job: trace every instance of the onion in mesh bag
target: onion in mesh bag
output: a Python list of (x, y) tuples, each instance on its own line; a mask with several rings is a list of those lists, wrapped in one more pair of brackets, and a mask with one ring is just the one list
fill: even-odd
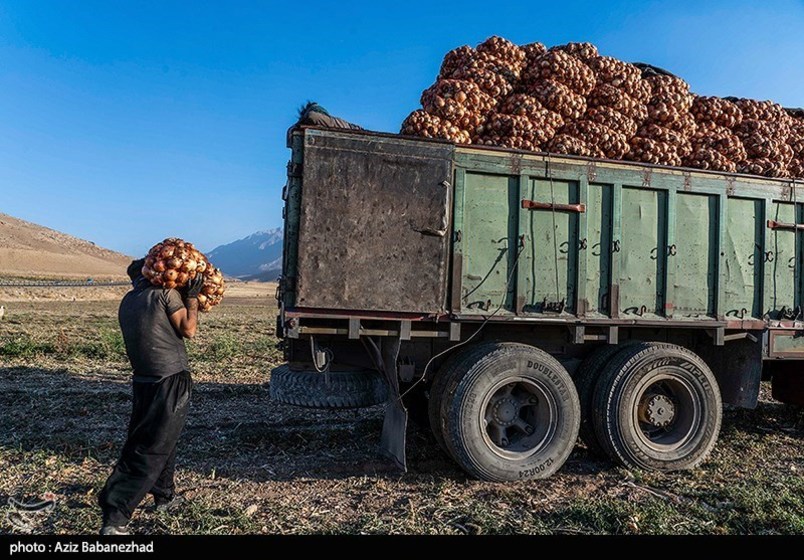
[(220, 270), (211, 265), (205, 255), (199, 251), (190, 243), (178, 238), (168, 238), (150, 248), (146, 257), (142, 272), (144, 277), (148, 279), (152, 284), (169, 289), (176, 289), (184, 287), (199, 274), (204, 275), (204, 284), (201, 293), (198, 298), (200, 311), (208, 311), (222, 300), (225, 289), (225, 282)]

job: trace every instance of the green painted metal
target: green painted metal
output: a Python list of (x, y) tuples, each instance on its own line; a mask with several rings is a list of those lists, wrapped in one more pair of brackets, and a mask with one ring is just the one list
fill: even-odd
[[(470, 147), (455, 147), (449, 310), (462, 316), (487, 317), (494, 312), (495, 320), (574, 321), (576, 316), (589, 324), (641, 322), (647, 325), (712, 325), (714, 321), (749, 319), (792, 319), (804, 302), (804, 276), (801, 272), (804, 253), (803, 232), (767, 228), (768, 218), (789, 224), (804, 224), (804, 206), (797, 201), (790, 181), (633, 164)], [(286, 308), (296, 304), (293, 283), (297, 268), (300, 206), (305, 204), (300, 175), (289, 176), (286, 202), (284, 274), (289, 280), (283, 293)], [(522, 209), (522, 199), (563, 204), (585, 204), (584, 213), (545, 209)], [(291, 137), (292, 162), (297, 169), (305, 165), (304, 133)], [(318, 130), (313, 134), (324, 137), (331, 133)]]
[(587, 249), (585, 253), (586, 273), (585, 290), (588, 303), (588, 314), (598, 314), (607, 315), (610, 295), (612, 248), (612, 223), (613, 185), (594, 183), (589, 183), (586, 202), (587, 210), (585, 214), (587, 226)]
[(621, 316), (649, 318), (661, 315), (664, 307), (664, 289), (667, 247), (667, 191), (632, 187), (624, 187), (622, 191), (621, 228), (621, 258), (619, 282), (619, 308)]
[(472, 172), (466, 172), (464, 178), (462, 245), (461, 303), (463, 312), (486, 315), (503, 305), (502, 313), (513, 311), (514, 290), (513, 269), (518, 249), (518, 215), (520, 203), (518, 177)]
[[(518, 288), (524, 299), (523, 312), (528, 313), (572, 313), (575, 309), (575, 296), (577, 281), (577, 265), (579, 244), (578, 233), (578, 213), (538, 209), (522, 211), (525, 248), (519, 260), (522, 283)], [(579, 186), (577, 182), (549, 179), (531, 178), (527, 188), (527, 198), (538, 202), (564, 204), (579, 204)]]
[(718, 199), (718, 213), (717, 218), (719, 226), (716, 234), (718, 250), (716, 252), (716, 271), (715, 312), (715, 317), (720, 320), (725, 319), (724, 313), (725, 309), (724, 267), (726, 254), (725, 249), (726, 237), (725, 226), (727, 213), (726, 208), (728, 201), (726, 194), (721, 192), (715, 195)]
[(450, 305), (452, 309), (462, 309), (463, 265), (463, 239), (465, 196), (465, 185), (466, 173), (464, 169), (459, 168), (455, 169), (455, 180), (453, 220), (452, 260), (450, 274), (452, 281), (450, 285)]
[[(463, 266), (462, 291), (473, 299), (462, 298), (461, 313), (487, 315), (489, 302), (502, 297), (502, 265), (479, 287), (500, 252), (491, 250), (493, 238), (503, 244), (517, 243), (516, 232), (526, 241), (517, 266), (515, 287), (510, 285), (501, 314), (515, 314), (536, 319), (554, 317), (557, 310), (589, 319), (606, 318), (637, 321), (676, 320), (683, 322), (761, 318), (767, 311), (770, 318), (782, 318), (801, 304), (804, 285), (800, 263), (804, 258), (804, 243), (794, 241), (799, 232), (766, 230), (765, 219), (774, 218), (787, 223), (804, 223), (804, 211), (793, 212), (792, 191), (785, 182), (744, 177), (635, 166), (527, 155), (515, 158), (498, 153), (457, 150), (456, 163), (476, 185), (464, 194), (464, 207), (473, 218), (463, 226), (464, 241), (458, 245)], [(521, 199), (561, 203), (585, 203), (583, 215), (546, 209), (522, 210)], [(774, 262), (777, 250), (785, 261), (785, 268)], [(763, 262), (765, 251), (774, 251), (773, 261)], [(511, 268), (513, 252), (507, 252), (506, 265)], [(502, 198), (492, 202), (492, 191)], [(518, 188), (520, 201), (512, 195)], [(475, 227), (486, 241), (481, 242)], [(791, 259), (797, 250), (799, 259)]]
[[(575, 298), (575, 308), (577, 316), (587, 316), (589, 305), (587, 291), (587, 282), (583, 280), (587, 278), (587, 257), (590, 239), (589, 238), (587, 212), (583, 212), (578, 215), (578, 230), (577, 234), (578, 242), (577, 274), (578, 282), (576, 283)], [(581, 178), (578, 184), (578, 202), (588, 208), (588, 199), (589, 183), (588, 176)]]
[(786, 352), (791, 353), (804, 354), (804, 337), (792, 335), (786, 335), (776, 334), (773, 336), (772, 353), (784, 353)]
[(675, 240), (671, 247), (675, 244), (675, 256), (670, 252), (668, 258), (675, 269), (674, 314), (684, 317), (714, 316), (718, 265), (719, 222), (718, 197), (714, 195), (683, 193), (677, 193), (675, 216), (676, 219)]
[(723, 311), (726, 318), (760, 318), (762, 314), (762, 285), (763, 263), (762, 241), (765, 227), (764, 212), (764, 201), (755, 199), (732, 198), (727, 201), (728, 209), (726, 213), (725, 224), (721, 229), (724, 235), (723, 249), (724, 255), (723, 272), (721, 276), (724, 296)]
[[(666, 234), (664, 238), (664, 248), (660, 245), (657, 252), (657, 259), (661, 267), (660, 253), (664, 252), (665, 269), (664, 274), (664, 283), (657, 284), (658, 290), (664, 294), (657, 294), (657, 299), (664, 302), (663, 309), (664, 316), (669, 319), (674, 317), (675, 293), (677, 265), (684, 263), (677, 258), (676, 234), (677, 196), (676, 185), (670, 185), (667, 191), (667, 213)], [(661, 282), (662, 276), (660, 271), (659, 276)], [(662, 314), (662, 308), (657, 313)]]
[(608, 302), (609, 316), (614, 319), (619, 318), (620, 314), (619, 283), (620, 285), (622, 254), (622, 207), (623, 185), (619, 182), (615, 182), (613, 187), (612, 196), (612, 236), (611, 259), (611, 272), (612, 284), (610, 288)]
[[(765, 311), (770, 319), (779, 320), (790, 317), (800, 298), (797, 294), (795, 270), (796, 266), (796, 237), (800, 237), (799, 233), (783, 230), (774, 230), (768, 229), (766, 233), (766, 241), (765, 254), (763, 260), (765, 267)], [(796, 205), (788, 203), (772, 202), (769, 205), (767, 218), (773, 220), (786, 223), (796, 223), (796, 216), (801, 213), (796, 211)]]

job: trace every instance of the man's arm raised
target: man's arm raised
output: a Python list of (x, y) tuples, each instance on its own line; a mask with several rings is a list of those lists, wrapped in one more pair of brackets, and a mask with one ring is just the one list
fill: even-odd
[(197, 298), (203, 286), (204, 280), (202, 274), (197, 274), (195, 278), (188, 283), (185, 301), (185, 307), (176, 311), (170, 316), (170, 320), (175, 330), (186, 338), (193, 338), (196, 334), (199, 304)]

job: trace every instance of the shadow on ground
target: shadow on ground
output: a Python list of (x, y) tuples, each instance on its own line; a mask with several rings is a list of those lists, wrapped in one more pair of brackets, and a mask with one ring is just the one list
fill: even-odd
[[(398, 475), (399, 471), (380, 455), (378, 446), (383, 414), (382, 406), (358, 410), (326, 411), (289, 406), (274, 402), (269, 398), (268, 384), (196, 383), (188, 424), (180, 442), (179, 467), (205, 474), (257, 481), (308, 478), (339, 478), (348, 476), (382, 474)], [(130, 387), (127, 377), (118, 375), (77, 375), (66, 370), (25, 367), (0, 367), (0, 446), (28, 451), (48, 450), (77, 462), (89, 456), (112, 466), (123, 442), (131, 406)], [(429, 433), (411, 425), (408, 452), (412, 472), (462, 477), (461, 472), (440, 452)]]
[[(396, 476), (400, 473), (379, 454), (378, 444), (383, 414), (382, 407), (345, 411), (326, 411), (289, 406), (270, 401), (267, 384), (197, 383), (187, 427), (180, 444), (180, 467), (206, 475), (213, 472), (218, 476), (257, 481), (326, 478), (385, 474)], [(67, 371), (32, 367), (0, 367), (0, 446), (30, 451), (50, 450), (68, 459), (81, 460), (88, 456), (112, 465), (122, 444), (130, 410), (130, 388), (127, 375), (77, 375)], [(761, 401), (756, 410), (729, 410), (724, 414), (722, 438), (735, 431), (761, 434), (780, 430), (797, 437), (802, 435), (802, 417), (799, 410), (771, 401)], [(409, 474), (463, 478), (463, 474), (438, 448), (428, 430), (411, 423), (408, 438)], [(597, 473), (612, 466), (590, 455), (580, 444), (564, 468), (569, 473)]]

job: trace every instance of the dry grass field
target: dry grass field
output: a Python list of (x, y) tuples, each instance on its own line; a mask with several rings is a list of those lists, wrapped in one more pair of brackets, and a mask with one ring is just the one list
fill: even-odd
[[(589, 455), (581, 444), (558, 474), (547, 480), (500, 484), (471, 481), (441, 453), (427, 430), (413, 427), (409, 436), (409, 473), (396, 472), (377, 455), (382, 407), (343, 412), (305, 410), (272, 402), (269, 397), (270, 369), (282, 360), (274, 334), (276, 311), (271, 289), (228, 296), (220, 307), (203, 316), (198, 337), (190, 344), (196, 387), (190, 417), (180, 445), (177, 483), (190, 502), (182, 511), (169, 515), (149, 511), (150, 497), (135, 515), (131, 526), (136, 533), (217, 534), (269, 533), (608, 534), (804, 534), (804, 420), (799, 410), (770, 400), (767, 386), (757, 410), (726, 410), (720, 441), (709, 461), (692, 472), (661, 474), (626, 470)], [(96, 533), (100, 520), (95, 498), (119, 453), (130, 409), (129, 373), (116, 321), (117, 300), (76, 300), (9, 303), (0, 329), (0, 533), (22, 533), (5, 516), (9, 497), (32, 502), (47, 491), (55, 494), (55, 509), (31, 518), (31, 533)]]

